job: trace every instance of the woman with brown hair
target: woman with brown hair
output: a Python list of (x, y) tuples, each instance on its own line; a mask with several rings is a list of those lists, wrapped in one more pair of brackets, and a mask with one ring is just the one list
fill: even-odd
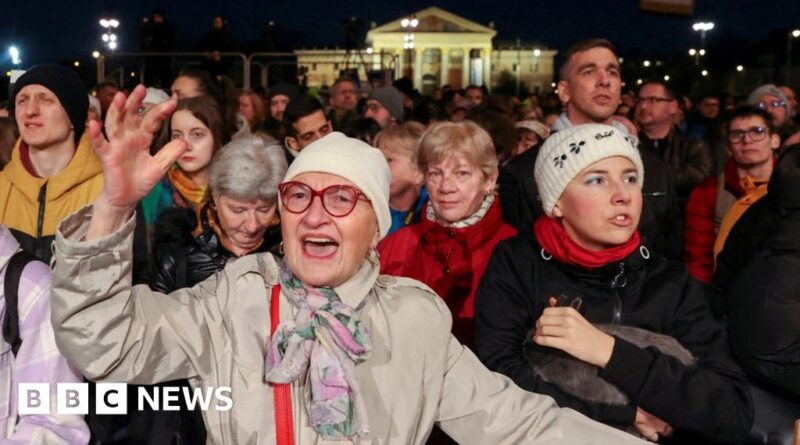
[(163, 211), (176, 206), (190, 208), (198, 215), (208, 198), (208, 171), (213, 155), (230, 140), (232, 133), (231, 127), (224, 119), (218, 103), (208, 95), (179, 100), (176, 110), (169, 119), (163, 122), (159, 139), (155, 146), (159, 148), (172, 140), (180, 139), (187, 143), (188, 149), (170, 168), (164, 177), (142, 201), (143, 210), (146, 223), (151, 227)]
[(266, 107), (261, 97), (252, 90), (246, 89), (238, 93), (238, 112), (245, 120), (249, 126), (250, 132), (252, 133), (263, 132), (260, 128), (263, 121), (266, 115)]

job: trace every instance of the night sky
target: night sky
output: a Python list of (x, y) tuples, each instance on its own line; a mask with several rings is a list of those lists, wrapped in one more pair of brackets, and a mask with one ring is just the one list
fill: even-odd
[(22, 49), (23, 65), (69, 58), (85, 58), (100, 45), (98, 19), (105, 14), (114, 14), (121, 22), (121, 51), (138, 51), (137, 25), (156, 7), (162, 8), (175, 28), (184, 49), (191, 49), (210, 27), (212, 15), (221, 11), (227, 18), (236, 42), (260, 41), (265, 21), (274, 19), (282, 29), (302, 35), (307, 46), (333, 46), (342, 44), (342, 22), (350, 16), (357, 16), (365, 22), (365, 33), (371, 20), (381, 24), (433, 5), (483, 24), (495, 21), (499, 41), (520, 39), (539, 42), (562, 51), (575, 42), (588, 37), (602, 36), (611, 39), (622, 52), (638, 50), (645, 55), (658, 55), (699, 45), (699, 35), (690, 28), (694, 21), (711, 19), (718, 27), (708, 35), (708, 47), (730, 40), (758, 41), (773, 30), (800, 27), (800, 0), (697, 0), (693, 17), (662, 15), (640, 12), (638, 0), (546, 0), (442, 1), (434, 3), (424, 1), (364, 2), (320, 0), (284, 1), (228, 0), (104, 1), (2, 0), (0, 19), (0, 68), (8, 69), (7, 47), (14, 42)]

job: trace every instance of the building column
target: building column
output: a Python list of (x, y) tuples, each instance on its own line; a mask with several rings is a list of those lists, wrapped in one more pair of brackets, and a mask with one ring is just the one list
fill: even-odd
[(484, 48), (482, 56), (483, 62), (483, 84), (491, 91), (492, 86), (491, 73), (491, 47), (487, 48)]
[(441, 59), (440, 70), (439, 83), (438, 85), (440, 88), (449, 82), (450, 56), (450, 48), (441, 48)]
[(422, 89), (422, 74), (423, 55), (425, 48), (419, 47), (414, 49), (414, 57), (413, 76), (414, 88), (421, 92)]
[(470, 83), (470, 73), (471, 69), (470, 56), (470, 48), (463, 48), (462, 76), (462, 84), (461, 88), (466, 88)]

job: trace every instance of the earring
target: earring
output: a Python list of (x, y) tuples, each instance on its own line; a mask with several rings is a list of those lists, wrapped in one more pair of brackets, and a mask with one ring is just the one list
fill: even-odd
[(284, 247), (284, 243), (281, 241), (279, 244), (279, 246), (278, 253), (283, 256), (284, 255), (285, 255)]
[(379, 253), (375, 247), (371, 247), (367, 254), (366, 259), (372, 264), (376, 266), (380, 266), (380, 257)]

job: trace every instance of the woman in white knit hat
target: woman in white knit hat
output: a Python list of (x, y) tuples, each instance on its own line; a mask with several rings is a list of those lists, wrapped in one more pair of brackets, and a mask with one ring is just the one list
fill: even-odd
[(249, 255), (227, 264), (224, 270), (192, 288), (165, 295), (129, 283), (134, 206), (185, 148), (180, 140), (173, 141), (153, 157), (146, 151), (151, 134), (176, 105), (172, 99), (138, 121), (128, 113), (137, 109), (145, 90), (138, 87), (124, 105), (124, 96), (116, 97), (106, 124), (110, 141), (104, 140), (95, 124), (90, 131), (105, 168), (105, 188), (96, 202), (63, 221), (57, 236), (53, 318), (59, 345), (66, 356), (87, 375), (96, 380), (149, 383), (188, 377), (195, 388), (231, 387), (232, 407), (228, 410), (212, 408), (204, 412), (210, 444), (347, 444), (424, 444), (435, 422), (460, 443), (488, 444), (557, 443), (591, 444), (636, 442), (633, 438), (567, 410), (557, 409), (551, 399), (520, 390), (506, 378), (485, 369), (474, 355), (451, 336), (449, 310), (427, 286), (413, 280), (380, 275), (374, 247), (389, 229), (389, 169), (380, 151), (335, 132), (306, 147), (292, 164), (279, 188), (285, 258), (280, 260), (270, 254)]
[[(688, 275), (685, 265), (667, 260), (649, 249), (646, 240), (640, 238), (637, 228), (642, 208), (642, 185), (645, 178), (641, 158), (631, 139), (609, 125), (587, 124), (559, 131), (547, 139), (538, 154), (534, 172), (544, 212), (530, 232), (498, 243), (479, 287), (476, 302), (476, 353), (489, 368), (510, 376), (521, 388), (550, 395), (562, 406), (571, 407), (599, 421), (635, 431), (651, 441), (675, 434), (679, 444), (695, 436), (704, 436), (704, 440), (737, 440), (747, 436), (752, 419), (752, 404), (742, 374), (729, 355), (725, 330), (712, 319), (704, 289)], [(624, 325), (623, 332), (636, 331), (636, 335), (608, 334), (621, 328), (600, 329), (597, 324)], [(674, 347), (657, 349), (641, 340), (655, 338)], [(605, 396), (607, 386), (615, 397)]]

